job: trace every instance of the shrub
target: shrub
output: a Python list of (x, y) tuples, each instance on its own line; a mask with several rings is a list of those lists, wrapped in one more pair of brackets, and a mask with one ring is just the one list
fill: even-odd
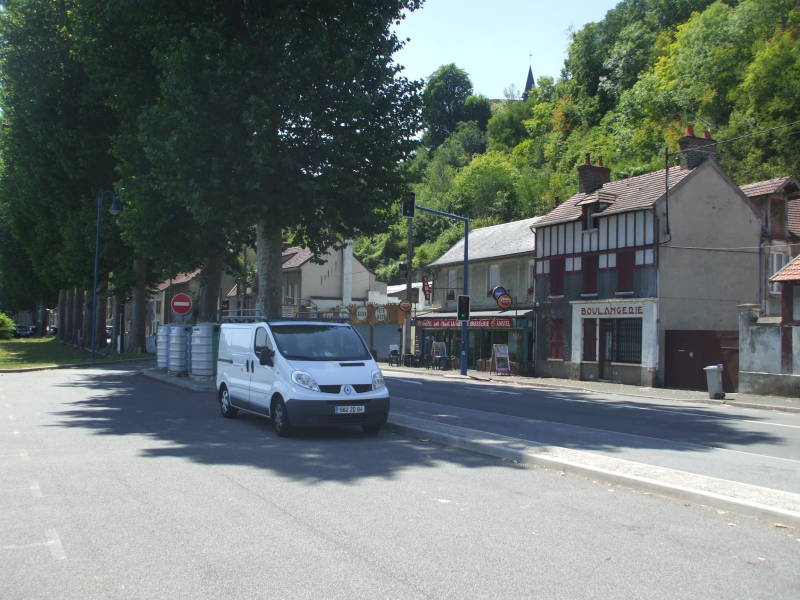
[(10, 339), (12, 336), (15, 329), (15, 324), (13, 320), (4, 313), (0, 312), (0, 339)]

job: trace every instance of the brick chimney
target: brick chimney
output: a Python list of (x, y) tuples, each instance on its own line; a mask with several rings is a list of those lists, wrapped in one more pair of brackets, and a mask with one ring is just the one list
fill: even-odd
[(686, 169), (692, 169), (696, 167), (709, 157), (716, 157), (716, 141), (711, 138), (709, 131), (704, 131), (704, 137), (701, 138), (694, 135), (694, 128), (690, 125), (688, 125), (684, 136), (680, 138), (678, 142), (681, 150), (680, 161), (681, 168)]
[(610, 182), (610, 168), (603, 166), (601, 157), (597, 166), (591, 164), (590, 154), (586, 152), (584, 164), (578, 166), (579, 192), (589, 194), (600, 188), (605, 184)]

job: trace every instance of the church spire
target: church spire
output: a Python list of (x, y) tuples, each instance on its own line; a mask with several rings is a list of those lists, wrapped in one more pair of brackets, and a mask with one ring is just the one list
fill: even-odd
[(529, 70), (527, 76), (527, 78), (522, 96), (523, 100), (527, 100), (530, 90), (534, 87), (535, 83), (532, 71), (532, 66), (529, 66)]

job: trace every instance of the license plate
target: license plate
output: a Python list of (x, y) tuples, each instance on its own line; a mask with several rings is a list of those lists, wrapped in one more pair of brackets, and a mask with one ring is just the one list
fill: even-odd
[(364, 413), (366, 408), (362, 405), (354, 405), (352, 406), (335, 406), (335, 414), (351, 414)]

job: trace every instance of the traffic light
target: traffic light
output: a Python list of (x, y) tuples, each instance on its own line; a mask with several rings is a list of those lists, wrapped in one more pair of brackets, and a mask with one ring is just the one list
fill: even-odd
[(458, 298), (457, 316), (457, 320), (462, 321), (469, 321), (470, 315), (470, 296), (466, 295), (459, 295)]
[(404, 196), (402, 203), (401, 212), (403, 217), (413, 218), (415, 214), (415, 196), (413, 193), (409, 193)]
[(402, 275), (407, 278), (408, 276), (408, 264), (404, 262), (400, 262), (399, 265), (399, 270)]

